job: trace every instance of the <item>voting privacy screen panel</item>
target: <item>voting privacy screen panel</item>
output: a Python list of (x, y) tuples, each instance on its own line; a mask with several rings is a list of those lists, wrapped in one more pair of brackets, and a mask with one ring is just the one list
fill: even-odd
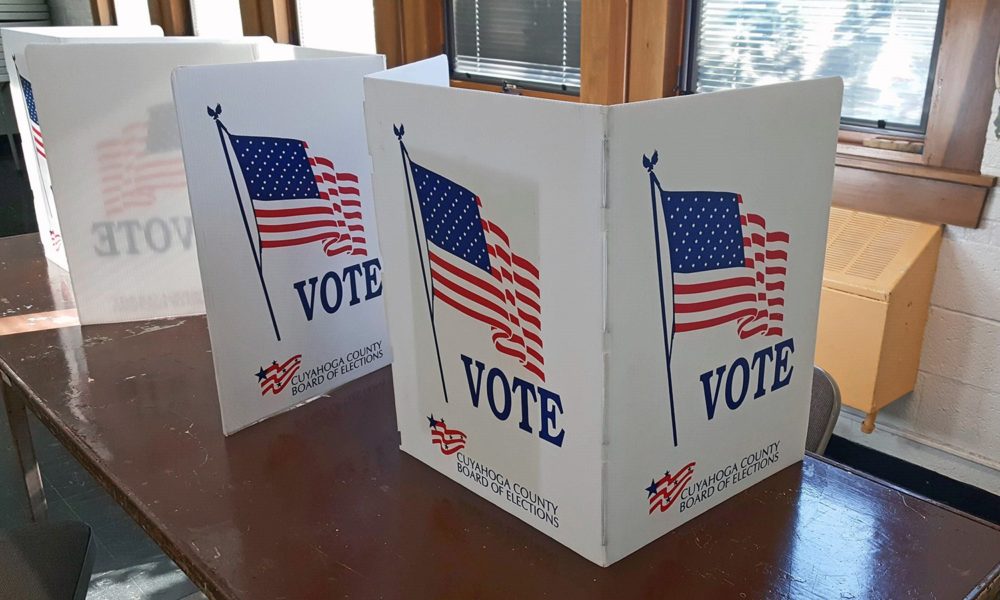
[(383, 302), (382, 268), (362, 110), (362, 77), (385, 67), (382, 56), (356, 56), (329, 59), (181, 68), (174, 74), (174, 92), (182, 139), (224, 429), (227, 435), (389, 364), (390, 354)]
[(46, 140), (38, 114), (32, 82), (33, 78), (24, 55), (27, 44), (77, 44), (110, 40), (116, 37), (118, 42), (127, 42), (139, 37), (162, 38), (162, 30), (157, 26), (110, 27), (32, 27), (3, 29), (3, 45), (13, 107), (21, 138), (25, 167), (33, 197), (38, 229), (45, 254), (47, 258), (64, 269), (68, 269), (60, 227), (52, 194), (47, 158)]
[(49, 170), (82, 324), (137, 320), (200, 313), (204, 310), (182, 158), (170, 86), (170, 74), (177, 65), (253, 61), (257, 40), (225, 42), (193, 40), (152, 41), (126, 44), (30, 45), (25, 53), (34, 77), (35, 101), (46, 132)]
[(386, 265), (386, 307), (396, 355), (393, 372), (402, 449), (600, 565), (608, 565), (725, 499), (802, 458), (811, 386), (811, 369), (841, 91), (838, 79), (608, 107), (582, 105), (447, 88), (447, 62), (434, 59), (373, 75), (366, 80), (366, 116)]
[(601, 295), (602, 114), (601, 108), (410, 83), (405, 80), (447, 82), (447, 62), (442, 58), (389, 71), (367, 79), (365, 104), (369, 142), (376, 179), (376, 204), (386, 266), (386, 305), (395, 354), (393, 373), (402, 449), (476, 493), (596, 562), (602, 561), (601, 530)]
[(607, 493), (608, 562), (614, 561), (753, 484), (802, 459), (808, 419), (815, 337), (842, 86), (838, 78), (616, 106), (609, 108), (608, 190), (608, 243), (607, 428), (609, 440)]

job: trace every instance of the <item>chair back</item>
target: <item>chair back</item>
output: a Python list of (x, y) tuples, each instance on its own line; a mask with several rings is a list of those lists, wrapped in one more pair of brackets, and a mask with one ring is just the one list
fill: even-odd
[(830, 375), (818, 366), (814, 366), (813, 379), (806, 444), (806, 450), (814, 453), (821, 454), (825, 451), (840, 413), (841, 403), (840, 391), (836, 383)]

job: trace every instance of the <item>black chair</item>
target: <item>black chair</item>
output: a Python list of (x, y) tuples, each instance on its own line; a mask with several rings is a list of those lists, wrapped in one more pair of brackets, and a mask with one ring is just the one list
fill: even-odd
[(839, 388), (831, 376), (821, 368), (814, 366), (813, 378), (806, 446), (806, 450), (820, 455), (824, 452), (831, 437), (841, 409), (841, 397)]
[(86, 597), (94, 562), (94, 541), (90, 526), (81, 522), (69, 521), (35, 524), (8, 531), (0, 531), (0, 599), (23, 600), (29, 599), (50, 600), (81, 600)]

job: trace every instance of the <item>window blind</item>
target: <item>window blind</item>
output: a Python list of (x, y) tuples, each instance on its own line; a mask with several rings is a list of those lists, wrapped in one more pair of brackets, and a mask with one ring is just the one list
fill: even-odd
[(845, 86), (842, 114), (843, 123), (924, 133), (930, 98), (930, 81), (936, 56), (942, 0), (696, 0), (689, 51), (691, 55), (689, 83), (697, 93), (827, 76), (842, 76)]
[(581, 0), (451, 0), (451, 57), (453, 74), (460, 78), (495, 82), (507, 80), (529, 87), (551, 88), (578, 93), (580, 82), (580, 22)]
[[(0, 28), (7, 27), (30, 27), (50, 25), (50, 16), (47, 0), (0, 0)], [(8, 82), (12, 74), (7, 72), (2, 44), (0, 44), (0, 82)]]

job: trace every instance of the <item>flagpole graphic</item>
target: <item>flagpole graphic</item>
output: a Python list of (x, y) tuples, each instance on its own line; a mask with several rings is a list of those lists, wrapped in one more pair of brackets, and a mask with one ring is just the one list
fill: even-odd
[[(741, 194), (732, 192), (664, 190), (653, 170), (658, 160), (658, 152), (649, 157), (643, 155), (643, 165), (649, 173), (663, 337), (665, 350), (671, 426), (674, 445), (678, 445), (672, 364), (675, 353), (674, 338), (676, 334), (731, 326), (740, 340), (759, 335), (783, 336), (785, 282), (789, 257), (789, 233), (778, 230), (769, 230), (763, 215), (746, 211)], [(664, 266), (660, 218), (661, 214), (669, 259), (669, 279)], [(669, 286), (671, 305), (669, 321), (667, 315), (665, 286)]]
[[(215, 120), (237, 202), (276, 338), (281, 339), (263, 271), (263, 257), (265, 249), (276, 252), (283, 248), (310, 247), (311, 251), (320, 250), (326, 257), (351, 256), (368, 256), (361, 181), (357, 173), (337, 167), (332, 159), (315, 153), (305, 140), (285, 137), (234, 134), (220, 121), (221, 105), (208, 109), (208, 114)], [(246, 207), (239, 179), (245, 186)]]
[(401, 124), (397, 127), (393, 124), (393, 130), (399, 142), (405, 175), (413, 225), (424, 288), (429, 311), (430, 320), (444, 399), (447, 404), (448, 396), (441, 358), (434, 316), (434, 312), (431, 288), (432, 284), (428, 285), (427, 277), (423, 257), (423, 250), (421, 246), (410, 176), (409, 156), (402, 138), (405, 132), (404, 126)]
[(214, 109), (208, 106), (208, 113), (214, 120), (217, 126), (219, 136), (224, 152), (228, 168), (245, 229), (254, 259), (256, 268), (265, 298), (269, 314), (277, 340), (281, 340), (280, 334), (277, 324), (262, 268), (262, 262), (253, 239), (247, 216), (243, 204), (232, 162), (225, 139), (229, 132), (220, 119), (221, 111), (221, 104)]
[[(674, 322), (674, 310), (671, 311), (671, 324), (668, 332), (665, 296), (662, 276), (658, 278), (659, 286), (662, 333), (664, 341), (669, 403), (671, 427), (674, 447), (678, 446), (675, 406), (672, 379), (671, 361), (673, 333), (675, 329)], [(663, 191), (653, 170), (658, 160), (658, 152), (654, 151), (651, 158), (643, 157), (643, 165), (647, 170), (650, 180), (654, 235), (656, 250), (656, 257), (658, 273), (663, 273), (663, 266), (657, 205), (657, 190)], [(673, 273), (671, 269), (671, 291), (673, 288)]]

